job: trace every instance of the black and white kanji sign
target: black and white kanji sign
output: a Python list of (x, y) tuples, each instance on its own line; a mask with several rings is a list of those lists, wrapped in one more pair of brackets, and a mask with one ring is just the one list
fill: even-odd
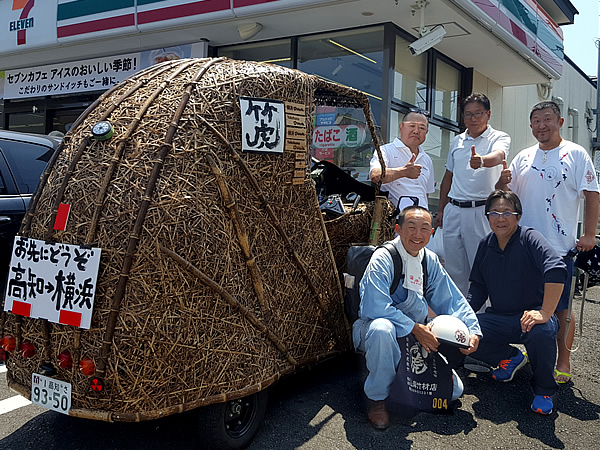
[(101, 249), (61, 243), (52, 243), (20, 236), (15, 236), (8, 277), (4, 310), (12, 313), (34, 318), (43, 318), (52, 322), (66, 324), (88, 329), (90, 328), (96, 285), (101, 253)]
[(282, 101), (267, 99), (240, 97), (241, 118), (242, 130), (242, 151), (283, 153), (285, 140), (285, 106)]

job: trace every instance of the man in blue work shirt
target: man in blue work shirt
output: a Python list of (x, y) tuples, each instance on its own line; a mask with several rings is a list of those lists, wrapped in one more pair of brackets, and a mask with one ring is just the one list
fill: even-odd
[[(552, 396), (557, 388), (553, 373), (557, 352), (556, 334), (558, 329), (558, 320), (554, 314), (567, 277), (567, 268), (561, 257), (539, 232), (531, 228), (519, 225), (522, 212), (521, 202), (516, 194), (510, 191), (496, 190), (486, 199), (485, 210), (492, 232), (480, 242), (470, 277), (469, 302), (476, 312), (489, 297), (491, 306), (478, 316), (483, 334), (479, 347), (471, 356), (493, 366), (498, 366), (493, 373), (493, 378), (498, 381), (507, 382), (512, 380), (516, 372), (526, 364), (528, 355), (533, 373), (532, 385), (534, 396), (531, 408), (534, 412), (547, 415), (553, 411)], [(527, 351), (527, 356), (519, 349), (509, 344), (524, 344)]]
[[(389, 426), (389, 417), (385, 403), (390, 391), (401, 356), (401, 350), (397, 340), (412, 333), (426, 351), (437, 351), (439, 342), (425, 323), (429, 307), (436, 314), (446, 314), (456, 316), (466, 324), (470, 334), (470, 348), (461, 350), (465, 355), (476, 351), (481, 334), (475, 313), (442, 266), (434, 253), (425, 248), (432, 234), (432, 216), (428, 210), (419, 206), (411, 206), (404, 209), (398, 217), (396, 227), (397, 237), (392, 241), (403, 260), (404, 281), (391, 296), (390, 289), (394, 276), (394, 265), (391, 254), (385, 249), (376, 249), (360, 282), (361, 300), (359, 318), (353, 325), (353, 339), (355, 347), (364, 352), (369, 373), (364, 385), (365, 394), (373, 402), (368, 414), (369, 421), (375, 429), (382, 430)], [(453, 399), (458, 398), (463, 392), (462, 382), (454, 375)], [(424, 296), (422, 257), (427, 259), (427, 297)]]

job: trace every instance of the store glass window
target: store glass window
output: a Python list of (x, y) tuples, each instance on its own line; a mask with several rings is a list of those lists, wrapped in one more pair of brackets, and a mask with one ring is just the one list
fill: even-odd
[(394, 98), (423, 109), (427, 109), (426, 99), (427, 97), (427, 53), (415, 56), (411, 54), (408, 48), (409, 42), (398, 35), (396, 39), (394, 76), (393, 85), (393, 94)]
[(459, 109), (458, 100), (461, 81), (460, 76), (460, 71), (456, 68), (437, 58), (436, 64), (435, 99), (435, 104), (433, 111), (435, 114), (451, 120), (455, 122), (459, 122)]
[(291, 39), (283, 39), (281, 40), (271, 41), (237, 45), (218, 48), (218, 55), (228, 57), (232, 59), (249, 61), (268, 62), (290, 68), (294, 67), (291, 60)]
[[(439, 201), (439, 190), (442, 179), (445, 173), (445, 166), (450, 148), (450, 144), (456, 133), (452, 131), (430, 123), (426, 139), (422, 147), (425, 152), (431, 157), (433, 163), (435, 184), (435, 192), (429, 195), (429, 207), (432, 212), (436, 214)], [(398, 125), (404, 116), (403, 112), (393, 110), (391, 114), (389, 142), (391, 142), (398, 134)]]
[(353, 30), (308, 36), (300, 38), (298, 42), (298, 69), (306, 73), (314, 74), (322, 78), (355, 88), (363, 92), (368, 96), (375, 122), (380, 124), (382, 109), (383, 85), (383, 27), (372, 27), (367, 29)]
[(326, 160), (335, 164), (344, 170), (357, 180), (364, 182), (368, 181), (369, 164), (375, 148), (371, 134), (366, 122), (364, 112), (361, 108), (339, 107), (320, 105), (316, 109), (313, 121), (314, 125), (312, 145), (312, 155), (319, 160)]
[(52, 131), (58, 131), (62, 133), (68, 132), (75, 121), (84, 110), (85, 109), (79, 108), (80, 109), (55, 110), (50, 112), (52, 121)]
[(45, 114), (40, 112), (26, 112), (18, 113), (12, 113), (8, 114), (8, 121), (9, 119), (8, 129), (12, 131), (40, 134), (46, 134), (45, 125)]

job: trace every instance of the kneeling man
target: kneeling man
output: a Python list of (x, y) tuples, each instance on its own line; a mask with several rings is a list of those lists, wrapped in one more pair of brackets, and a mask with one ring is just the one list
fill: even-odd
[[(494, 367), (493, 378), (498, 381), (507, 382), (512, 380), (516, 372), (526, 364), (528, 355), (533, 373), (532, 385), (534, 396), (531, 408), (534, 412), (547, 415), (553, 411), (552, 396), (558, 387), (554, 379), (554, 368), (557, 352), (556, 334), (558, 329), (558, 321), (554, 314), (567, 277), (567, 268), (561, 257), (538, 231), (518, 224), (522, 214), (521, 202), (515, 192), (496, 190), (486, 199), (485, 210), (492, 232), (480, 242), (471, 273), (468, 300), (476, 312), (489, 297), (491, 304), (478, 318), (484, 335), (477, 350), (472, 356)], [(521, 350), (509, 344), (524, 344), (527, 351), (527, 357)]]
[[(358, 319), (353, 326), (353, 338), (355, 347), (364, 352), (369, 373), (364, 385), (365, 394), (373, 403), (368, 414), (369, 421), (374, 428), (381, 430), (389, 426), (389, 417), (385, 403), (390, 391), (401, 356), (401, 350), (397, 340), (411, 333), (427, 351), (437, 351), (439, 342), (425, 323), (428, 315), (428, 307), (436, 314), (446, 314), (456, 316), (464, 322), (470, 333), (470, 348), (461, 350), (465, 355), (474, 352), (477, 348), (481, 333), (475, 313), (442, 266), (434, 253), (425, 248), (432, 234), (432, 216), (428, 210), (419, 206), (409, 206), (402, 211), (397, 220), (396, 231), (398, 236), (392, 241), (401, 256), (403, 264), (404, 281), (390, 296), (390, 287), (394, 278), (394, 263), (388, 250), (381, 248), (375, 251), (360, 282), (361, 305)], [(462, 394), (463, 386), (455, 373), (453, 379), (454, 385), (453, 400)], [(424, 292), (422, 258), (426, 258), (428, 278), (425, 297)]]

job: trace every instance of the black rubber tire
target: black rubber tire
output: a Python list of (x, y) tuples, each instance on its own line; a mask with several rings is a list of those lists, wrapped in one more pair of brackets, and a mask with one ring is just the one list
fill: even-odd
[(220, 449), (243, 449), (249, 445), (262, 423), (266, 411), (268, 399), (267, 391), (263, 390), (252, 395), (236, 400), (204, 407), (198, 410), (198, 430), (201, 448)]

